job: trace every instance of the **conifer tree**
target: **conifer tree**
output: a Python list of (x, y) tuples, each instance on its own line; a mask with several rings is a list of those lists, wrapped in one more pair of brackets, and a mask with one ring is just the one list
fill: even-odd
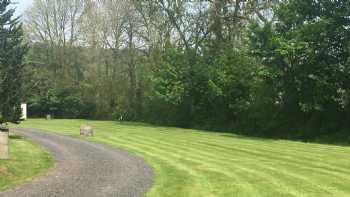
[(15, 10), (10, 8), (11, 0), (0, 0), (0, 124), (11, 122), (14, 123), (18, 123), (21, 116), (21, 110), (22, 86), (24, 67), (23, 61), (26, 51), (26, 47), (23, 43), (23, 35), (22, 26), (19, 17), (14, 17)]

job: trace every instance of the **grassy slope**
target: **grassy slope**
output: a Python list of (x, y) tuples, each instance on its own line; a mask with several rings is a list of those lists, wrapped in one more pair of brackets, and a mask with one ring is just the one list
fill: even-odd
[(40, 147), (28, 141), (17, 136), (11, 135), (10, 144), (10, 159), (5, 161), (6, 160), (0, 160), (0, 191), (4, 190), (22, 183), (26, 181), (30, 181), (35, 177), (47, 171), (53, 164), (53, 159), (50, 154)]
[(156, 174), (156, 178), (154, 186), (147, 196), (167, 197), (178, 196), (223, 196), (227, 197), (232, 196), (246, 197), (259, 196), (313, 196), (317, 197), (328, 196), (350, 196), (350, 147), (345, 147), (305, 143), (279, 140), (269, 140), (248, 138), (222, 133), (215, 133), (175, 128), (155, 127), (139, 124), (119, 123), (108, 121), (62, 120), (53, 120), (49, 121), (36, 119), (25, 122), (22, 127), (43, 129), (62, 133), (74, 136), (78, 136), (80, 124), (88, 123), (94, 126), (96, 130), (96, 136), (89, 139), (97, 142), (109, 144), (126, 149), (142, 157), (154, 167)]

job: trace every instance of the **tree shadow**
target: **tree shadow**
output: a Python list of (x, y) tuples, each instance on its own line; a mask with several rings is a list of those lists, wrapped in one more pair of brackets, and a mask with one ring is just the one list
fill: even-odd
[(13, 134), (9, 136), (10, 141), (11, 139), (14, 140), (20, 140), (25, 138), (23, 136), (15, 135), (14, 136)]
[(312, 138), (304, 139), (306, 138), (288, 137), (279, 137), (259, 136), (246, 134), (236, 133), (222, 133), (224, 134), (220, 134), (220, 136), (227, 137), (242, 139), (251, 140), (256, 140), (269, 142), (270, 140), (271, 142), (278, 141), (287, 141), (305, 143), (319, 144), (326, 145), (349, 147), (350, 147), (350, 138), (345, 136), (341, 137), (328, 136), (324, 136)]

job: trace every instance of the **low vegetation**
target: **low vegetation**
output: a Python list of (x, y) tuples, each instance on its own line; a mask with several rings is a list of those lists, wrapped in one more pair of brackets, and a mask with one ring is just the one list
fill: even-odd
[(37, 145), (34, 144), (27, 140), (15, 135), (11, 135), (10, 144), (10, 160), (0, 160), (0, 191), (2, 191), (15, 186), (22, 183), (32, 180), (33, 178), (43, 174), (51, 167), (53, 166), (53, 159), (49, 153)]
[(112, 121), (64, 120), (53, 120), (33, 119), (23, 123), (21, 127), (42, 129), (48, 131), (55, 132), (76, 137), (79, 137), (79, 125), (89, 123), (97, 130), (95, 137), (85, 138), (96, 142), (108, 144), (125, 149), (145, 159), (154, 168), (156, 176), (153, 188), (146, 195), (151, 197), (194, 196), (232, 196), (247, 197), (257, 196), (261, 197), (282, 196), (315, 196), (319, 197), (340, 196), (350, 196), (350, 171), (349, 167), (350, 159), (350, 147), (297, 142), (282, 140), (271, 140), (256, 138), (252, 138), (226, 133), (209, 132), (168, 127), (157, 127), (148, 125), (132, 123), (120, 123)]

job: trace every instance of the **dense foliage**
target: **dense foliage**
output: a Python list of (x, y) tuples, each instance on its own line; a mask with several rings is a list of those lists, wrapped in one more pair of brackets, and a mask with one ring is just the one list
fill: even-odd
[(23, 33), (21, 25), (19, 23), (19, 19), (13, 17), (14, 9), (8, 9), (11, 2), (10, 0), (0, 0), (0, 104), (0, 125), (4, 123), (10, 122), (17, 123), (21, 116), (21, 112), (22, 86), (22, 82), (24, 70), (24, 66), (22, 62), (27, 48), (23, 45)]
[(350, 78), (349, 72), (350, 16), (350, 1), (307, 1), (295, 0), (281, 4), (275, 12), (278, 20), (261, 27), (258, 23), (252, 26), (251, 46), (253, 54), (261, 58), (268, 71), (267, 79), (273, 89), (271, 96), (279, 98), (273, 102), (278, 102), (278, 110), (273, 125), (276, 129), (281, 127), (289, 133), (309, 137), (322, 134), (329, 134), (342, 130), (346, 131), (349, 125), (349, 89), (348, 82)]
[(208, 129), (231, 130), (257, 135), (307, 138), (338, 133), (344, 134), (348, 128), (350, 114), (349, 97), (350, 3), (346, 0), (329, 1), (325, 0), (242, 1), (237, 0), (188, 1), (156, 0), (152, 1), (116, 0), (97, 1), (81, 0), (70, 1), (66, 0), (35, 0), (33, 6), (25, 15), (26, 32), (31, 45), (30, 52), (27, 57), (31, 75), (27, 79), (27, 101), (32, 116), (43, 116), (50, 113), (59, 118), (85, 118), (141, 121), (186, 127), (199, 127)]

